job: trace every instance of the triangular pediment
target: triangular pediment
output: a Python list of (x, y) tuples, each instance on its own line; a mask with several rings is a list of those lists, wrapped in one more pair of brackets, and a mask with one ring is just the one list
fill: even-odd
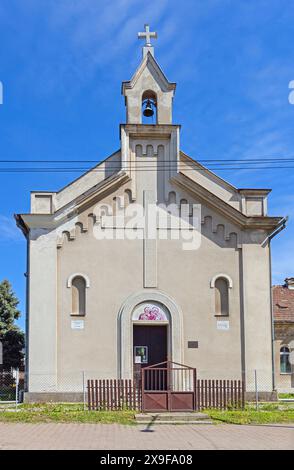
[(130, 81), (124, 81), (122, 84), (122, 94), (124, 95), (126, 90), (134, 88), (139, 79), (146, 69), (147, 69), (150, 74), (157, 83), (160, 88), (164, 91), (176, 90), (176, 83), (171, 82), (170, 83), (157, 62), (149, 51), (143, 59), (141, 63), (136, 71)]
[[(281, 217), (255, 216), (249, 216), (242, 212), (234, 203), (239, 201), (241, 190), (239, 190), (197, 162), (181, 152), (181, 165), (178, 172), (170, 180), (171, 184), (185, 191), (241, 228), (258, 228), (266, 230), (273, 230), (281, 221)], [(60, 205), (50, 214), (34, 213), (18, 215), (18, 219), (23, 221), (25, 230), (32, 228), (53, 229), (81, 213), (94, 204), (108, 195), (116, 192), (132, 179), (129, 173), (121, 170), (120, 152), (113, 154), (117, 157), (118, 171), (114, 172), (112, 166), (112, 174), (107, 177), (105, 172), (97, 179), (97, 166), (63, 189), (58, 193), (54, 193), (55, 197), (60, 196)], [(268, 192), (268, 190), (250, 190), (261, 192)], [(184, 162), (188, 163), (186, 170), (183, 166)], [(92, 176), (95, 183), (90, 184)], [(106, 159), (100, 166), (105, 164)]]

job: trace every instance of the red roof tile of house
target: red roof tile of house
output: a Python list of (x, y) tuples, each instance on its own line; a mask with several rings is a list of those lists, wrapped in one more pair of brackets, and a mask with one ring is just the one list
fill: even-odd
[(294, 322), (294, 289), (292, 288), (289, 289), (287, 279), (285, 286), (277, 285), (272, 287), (273, 297), (273, 304), (274, 320), (275, 322), (279, 321), (286, 322)]

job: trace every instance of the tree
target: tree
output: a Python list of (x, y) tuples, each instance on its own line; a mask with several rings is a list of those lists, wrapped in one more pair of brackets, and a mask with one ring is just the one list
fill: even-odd
[(19, 328), (14, 326), (14, 327), (7, 331), (2, 341), (3, 345), (3, 362), (4, 368), (18, 368), (22, 364), (23, 358), (24, 338), (24, 334)]
[(12, 367), (18, 367), (21, 365), (23, 358), (24, 338), (24, 334), (14, 322), (19, 318), (21, 314), (17, 307), (19, 302), (12, 289), (8, 280), (3, 280), (0, 284), (0, 340), (3, 346), (3, 367), (6, 369)]

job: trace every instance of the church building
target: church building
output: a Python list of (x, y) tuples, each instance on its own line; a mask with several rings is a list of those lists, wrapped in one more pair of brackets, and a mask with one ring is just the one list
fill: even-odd
[(196, 368), (199, 379), (243, 379), (248, 393), (254, 392), (254, 371), (257, 370), (262, 391), (270, 397), (275, 389), (271, 284), (270, 239), (284, 224), (284, 218), (268, 216), (267, 206), (269, 189), (244, 188), (238, 189), (180, 150), (181, 126), (172, 121), (176, 84), (168, 81), (155, 58), (151, 39), (157, 36), (145, 24), (145, 32), (138, 34), (144, 41), (142, 61), (130, 80), (122, 82), (122, 92), (126, 109), (126, 121), (120, 125), (120, 148), (83, 175), (58, 191), (32, 191), (30, 213), (15, 215), (17, 224), (27, 238), (27, 307), (26, 356), (27, 400), (48, 399), (78, 399), (83, 391), (83, 375), (98, 379), (133, 378), (137, 364), (143, 367), (169, 360)]

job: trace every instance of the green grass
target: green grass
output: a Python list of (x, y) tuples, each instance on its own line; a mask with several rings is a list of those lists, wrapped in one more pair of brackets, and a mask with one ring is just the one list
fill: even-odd
[(209, 415), (209, 417), (217, 422), (220, 422), (234, 424), (255, 424), (288, 423), (294, 423), (294, 408), (282, 407), (276, 403), (274, 404), (266, 404), (260, 405), (259, 410), (255, 410), (252, 406), (248, 406), (243, 410), (227, 410), (225, 411), (209, 409), (204, 411)]
[[(20, 404), (15, 412), (15, 406), (11, 406), (11, 412), (1, 406), (0, 407), (0, 422), (46, 423), (55, 422), (66, 423), (100, 423), (107, 424), (116, 423), (128, 425), (135, 424), (134, 416), (136, 411), (83, 411), (83, 404), (66, 404), (48, 403), (46, 404)], [(247, 404), (245, 410), (229, 410), (223, 411), (212, 409), (204, 410), (215, 423), (248, 424), (292, 423), (294, 423), (294, 408), (291, 404), (271, 403), (261, 403), (257, 412), (252, 404)]]
[(17, 411), (13, 408), (9, 411), (0, 411), (0, 422), (6, 422), (45, 423), (49, 422), (72, 423), (97, 423), (110, 424), (114, 423), (125, 424), (135, 424), (134, 418), (135, 412), (133, 411), (83, 411), (83, 404), (62, 404), (48, 403), (46, 404), (27, 404), (19, 405)]
[(279, 393), (279, 398), (282, 399), (294, 399), (294, 393)]

